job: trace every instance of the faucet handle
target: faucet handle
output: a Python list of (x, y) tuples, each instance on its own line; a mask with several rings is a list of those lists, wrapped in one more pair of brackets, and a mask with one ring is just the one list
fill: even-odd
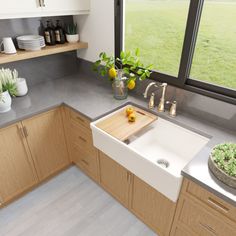
[(174, 100), (173, 102), (167, 101), (166, 100), (166, 104), (171, 104), (170, 110), (169, 111), (169, 115), (172, 117), (176, 117), (176, 115), (177, 111), (176, 113), (177, 107), (177, 101)]

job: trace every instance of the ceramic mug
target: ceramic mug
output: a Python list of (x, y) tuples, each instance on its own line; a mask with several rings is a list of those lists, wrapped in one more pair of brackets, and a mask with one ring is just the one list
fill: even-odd
[[(11, 37), (7, 37), (3, 38), (3, 39), (0, 45), (1, 51), (2, 53), (9, 54), (15, 54), (17, 52), (15, 46)], [(3, 46), (3, 51), (2, 49)]]
[(17, 78), (16, 83), (16, 87), (17, 91), (16, 96), (23, 96), (27, 94), (28, 90), (27, 84), (25, 79), (23, 78)]

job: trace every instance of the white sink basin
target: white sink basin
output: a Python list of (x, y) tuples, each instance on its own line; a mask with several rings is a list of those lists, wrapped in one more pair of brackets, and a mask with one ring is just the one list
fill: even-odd
[(96, 127), (96, 123), (115, 113), (113, 113), (91, 124), (94, 145), (99, 149), (147, 183), (174, 202), (176, 202), (178, 198), (182, 182), (181, 171), (186, 164), (205, 146), (209, 139), (196, 133), (161, 118), (156, 121), (140, 132), (128, 140), (127, 144), (118, 140), (102, 130)]

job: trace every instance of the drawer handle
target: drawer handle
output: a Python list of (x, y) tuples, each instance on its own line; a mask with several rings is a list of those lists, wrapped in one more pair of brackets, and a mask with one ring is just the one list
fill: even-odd
[(79, 135), (79, 139), (86, 143), (87, 141), (87, 140), (80, 136)]
[(89, 164), (86, 160), (82, 159), (82, 162), (88, 166), (89, 166)]
[(229, 209), (228, 208), (224, 206), (220, 203), (210, 197), (209, 196), (208, 201), (209, 203), (215, 207), (225, 212), (226, 213), (230, 212), (229, 211)]
[(209, 225), (199, 222), (199, 225), (204, 229), (208, 231), (214, 235), (217, 235), (216, 231), (211, 227)]
[(78, 116), (76, 116), (76, 119), (79, 120), (79, 121), (84, 123), (85, 121), (81, 118)]

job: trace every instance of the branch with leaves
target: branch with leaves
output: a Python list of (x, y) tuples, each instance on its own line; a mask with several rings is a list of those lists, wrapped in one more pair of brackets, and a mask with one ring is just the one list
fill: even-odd
[(94, 68), (93, 66), (94, 71), (98, 72), (101, 76), (106, 76), (111, 68), (120, 69), (122, 69), (125, 75), (128, 79), (127, 84), (130, 80), (134, 80), (138, 79), (142, 81), (143, 80), (149, 77), (150, 77), (151, 73), (152, 65), (146, 66), (146, 67), (141, 63), (140, 58), (140, 50), (137, 48), (134, 54), (134, 55), (129, 51), (121, 51), (120, 56), (121, 57), (115, 58), (113, 57), (115, 56), (109, 56), (104, 52), (100, 53), (99, 56), (99, 60), (97, 60), (94, 64)]

